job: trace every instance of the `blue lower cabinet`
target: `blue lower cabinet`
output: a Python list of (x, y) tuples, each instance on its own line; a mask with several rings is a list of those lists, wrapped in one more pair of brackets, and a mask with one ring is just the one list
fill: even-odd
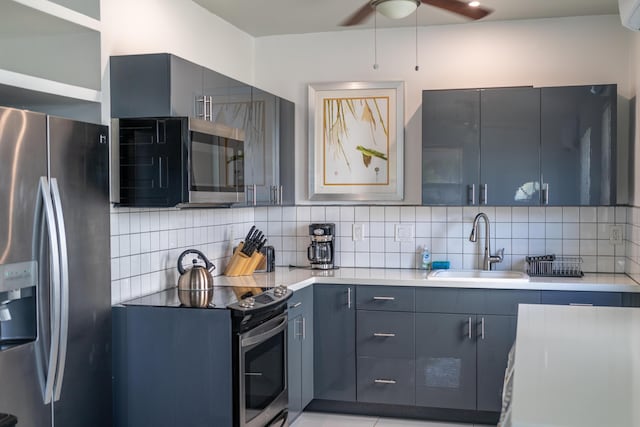
[(504, 375), (507, 366), (508, 354), (515, 340), (516, 334), (517, 316), (490, 315), (476, 315), (477, 366), (477, 410), (500, 412), (502, 405), (502, 394)]
[(357, 378), (357, 396), (359, 402), (405, 405), (415, 405), (415, 367), (413, 359), (384, 359), (372, 357), (358, 357), (357, 364), (358, 369)]
[(542, 304), (559, 305), (575, 305), (598, 306), (612, 306), (617, 307), (622, 306), (623, 301), (622, 294), (617, 292), (568, 291), (542, 291), (541, 300)]
[(289, 423), (296, 419), (313, 398), (314, 393), (313, 386), (314, 367), (313, 342), (313, 287), (307, 287), (296, 291), (288, 303), (289, 307), (288, 340), (288, 385), (289, 407)]
[(416, 405), (429, 407), (476, 410), (476, 364), (475, 315), (431, 313), (416, 313), (416, 360), (416, 393), (415, 397)]
[(351, 402), (356, 402), (356, 331), (355, 298), (354, 286), (321, 284), (314, 286), (314, 393), (314, 397), (318, 399)]

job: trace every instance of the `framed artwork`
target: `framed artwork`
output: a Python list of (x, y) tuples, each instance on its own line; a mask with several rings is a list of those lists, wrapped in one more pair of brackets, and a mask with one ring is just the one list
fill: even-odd
[(329, 201), (378, 201), (403, 200), (404, 96), (404, 82), (349, 82), (345, 83), (325, 83), (309, 85), (309, 107), (310, 199)]

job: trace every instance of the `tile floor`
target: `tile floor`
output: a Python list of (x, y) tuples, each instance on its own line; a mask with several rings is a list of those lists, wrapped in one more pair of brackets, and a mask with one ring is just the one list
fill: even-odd
[(319, 413), (309, 412), (305, 412), (289, 427), (491, 427), (478, 425), (437, 422), (374, 417)]

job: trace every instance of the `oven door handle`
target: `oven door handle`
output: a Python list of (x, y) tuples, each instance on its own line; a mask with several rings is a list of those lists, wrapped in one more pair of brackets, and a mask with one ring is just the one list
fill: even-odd
[(241, 347), (248, 347), (263, 342), (285, 330), (288, 321), (288, 317), (284, 316), (274, 327), (267, 330), (267, 331), (254, 336), (250, 336), (241, 339)]

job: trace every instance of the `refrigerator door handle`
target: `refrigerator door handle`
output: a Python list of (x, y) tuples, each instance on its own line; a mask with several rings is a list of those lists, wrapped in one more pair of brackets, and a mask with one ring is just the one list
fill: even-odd
[(51, 332), (50, 346), (48, 356), (48, 364), (40, 370), (40, 374), (46, 369), (46, 377), (42, 378), (43, 396), (44, 404), (49, 404), (52, 400), (55, 377), (58, 361), (60, 334), (60, 258), (58, 240), (57, 238), (55, 217), (49, 184), (46, 177), (41, 177), (39, 184), (37, 209), (41, 210), (44, 206), (44, 219), (47, 225), (51, 263), (50, 264), (50, 272), (51, 282), (50, 287), (50, 316), (51, 320), (50, 324)]
[(54, 397), (54, 401), (59, 401), (65, 370), (68, 334), (69, 316), (69, 265), (65, 223), (64, 220), (63, 210), (59, 188), (56, 178), (51, 178), (51, 192), (53, 199), (53, 207), (55, 212), (58, 232), (58, 241), (60, 249), (60, 279), (61, 284), (60, 291), (60, 312), (61, 316), (60, 321), (60, 345), (58, 357), (58, 366), (56, 371)]

